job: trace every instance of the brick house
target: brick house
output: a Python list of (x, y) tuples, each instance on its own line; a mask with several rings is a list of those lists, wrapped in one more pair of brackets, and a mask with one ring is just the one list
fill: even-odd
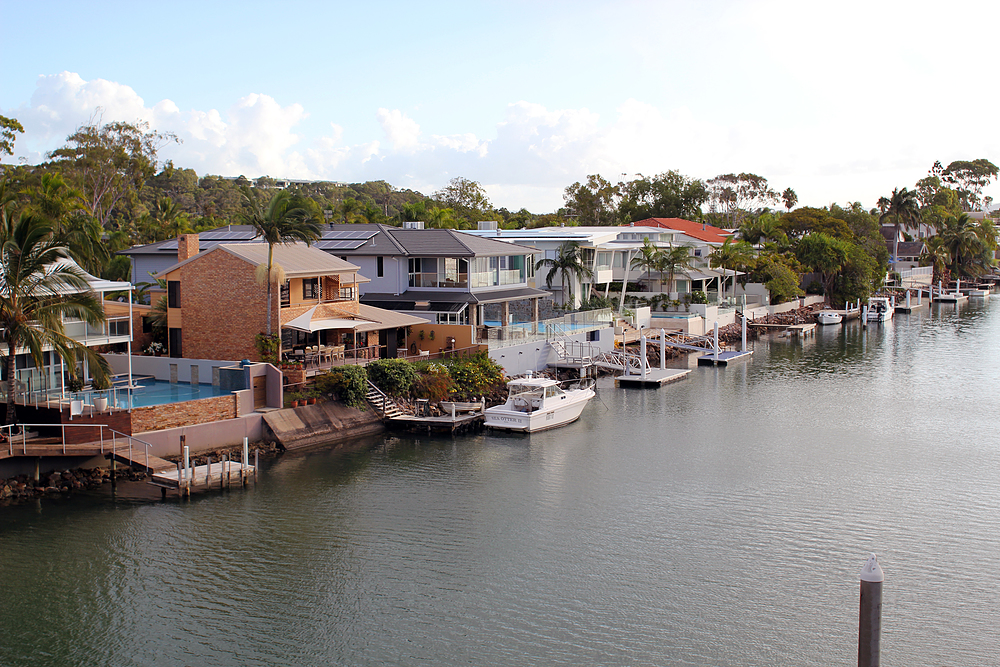
[[(256, 280), (257, 267), (267, 262), (268, 246), (263, 243), (218, 244), (201, 253), (197, 234), (179, 236), (177, 263), (156, 275), (167, 282), (168, 355), (175, 357), (260, 360), (255, 335), (267, 331), (267, 286)], [(417, 318), (363, 305), (358, 300), (358, 285), (368, 279), (358, 274), (358, 266), (304, 244), (274, 245), (273, 262), (284, 270), (285, 283), (272, 289), (271, 331), (282, 336), (282, 353), (322, 346), (339, 346), (358, 351), (354, 357), (395, 356), (399, 329), (423, 321)]]

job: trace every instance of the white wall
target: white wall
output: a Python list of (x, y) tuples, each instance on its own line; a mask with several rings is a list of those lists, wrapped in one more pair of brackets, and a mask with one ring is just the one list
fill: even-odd
[[(177, 382), (191, 382), (191, 366), (198, 366), (198, 379), (200, 384), (213, 384), (213, 368), (239, 365), (240, 361), (194, 359), (132, 355), (132, 376), (152, 376), (159, 380), (171, 381), (171, 364), (177, 364)], [(128, 354), (104, 354), (114, 374), (128, 374)]]
[[(535, 371), (546, 368), (547, 364), (558, 360), (558, 356), (548, 341), (541, 340), (533, 342), (493, 349), (489, 353), (490, 358), (503, 366), (507, 376), (520, 375), (530, 370)], [(609, 327), (596, 331), (598, 340), (589, 342), (593, 349), (595, 354), (612, 350), (614, 346), (614, 327)], [(562, 340), (577, 341), (587, 343), (588, 333), (581, 333), (559, 338)]]

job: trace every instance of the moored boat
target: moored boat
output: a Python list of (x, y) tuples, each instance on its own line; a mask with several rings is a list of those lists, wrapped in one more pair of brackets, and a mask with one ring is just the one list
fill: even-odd
[(894, 313), (894, 306), (888, 297), (880, 296), (873, 296), (869, 298), (867, 309), (867, 321), (883, 322), (891, 319)]
[(596, 394), (591, 385), (574, 389), (563, 389), (559, 382), (548, 378), (535, 378), (529, 377), (508, 381), (509, 394), (505, 403), (485, 410), (485, 426), (498, 429), (525, 432), (535, 432), (565, 425), (577, 420), (586, 405)]
[(823, 310), (816, 313), (816, 319), (819, 324), (825, 325), (840, 324), (843, 320), (843, 315), (837, 312), (830, 310)]

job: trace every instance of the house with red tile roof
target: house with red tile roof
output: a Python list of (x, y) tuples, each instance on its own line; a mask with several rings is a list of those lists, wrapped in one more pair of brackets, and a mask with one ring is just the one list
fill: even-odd
[(658, 227), (677, 231), (681, 235), (676, 237), (677, 243), (695, 245), (708, 244), (714, 247), (721, 246), (727, 238), (731, 238), (733, 234), (729, 231), (706, 224), (679, 218), (650, 218), (634, 222), (633, 226), (652, 227)]

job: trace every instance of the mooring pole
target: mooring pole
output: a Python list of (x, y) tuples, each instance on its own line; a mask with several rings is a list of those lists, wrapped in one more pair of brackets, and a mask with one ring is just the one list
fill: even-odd
[(911, 294), (910, 290), (906, 290), (906, 307), (907, 311), (909, 311), (911, 307)]
[(647, 343), (645, 334), (642, 334), (640, 340), (640, 360), (642, 372), (642, 376), (644, 379), (647, 375), (648, 360), (647, 359)]
[(665, 347), (666, 349), (665, 340), (665, 331), (661, 327), (660, 332), (660, 369), (665, 371)]
[(188, 497), (190, 497), (190, 487), (192, 479), (192, 473), (190, 465), (190, 454), (189, 447), (185, 445), (183, 448), (183, 461), (185, 472), (185, 492)]
[(718, 321), (715, 321), (714, 326), (714, 360), (717, 365), (719, 354), (719, 326)]
[(742, 332), (741, 351), (745, 352), (747, 347), (747, 317), (744, 310), (741, 314), (742, 318)]
[(884, 578), (883, 572), (873, 552), (860, 573), (860, 607), (859, 624), (858, 667), (878, 667), (880, 663), (880, 645), (882, 590)]

